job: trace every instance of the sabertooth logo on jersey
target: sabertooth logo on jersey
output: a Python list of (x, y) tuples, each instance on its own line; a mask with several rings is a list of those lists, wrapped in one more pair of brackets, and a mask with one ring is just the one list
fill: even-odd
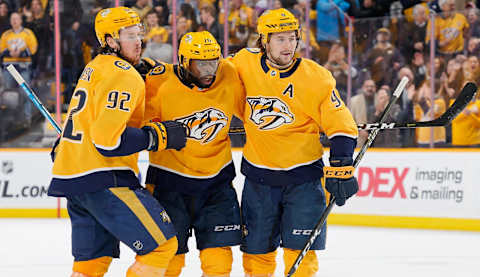
[(289, 110), (288, 106), (278, 98), (256, 97), (248, 97), (247, 100), (251, 108), (250, 120), (254, 122), (261, 130), (269, 130), (274, 129), (280, 126), (285, 123), (286, 124), (293, 122), (294, 116)]
[(190, 138), (201, 141), (201, 143), (207, 143), (213, 140), (222, 128), (226, 126), (228, 122), (228, 117), (221, 111), (213, 108), (209, 108), (202, 111), (196, 112), (191, 115), (181, 118), (175, 120), (181, 122), (187, 126), (187, 137)]

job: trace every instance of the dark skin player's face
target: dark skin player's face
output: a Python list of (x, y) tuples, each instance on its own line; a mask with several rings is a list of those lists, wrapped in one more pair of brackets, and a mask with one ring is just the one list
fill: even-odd
[(219, 62), (219, 59), (212, 59), (208, 60), (192, 60), (190, 64), (189, 70), (191, 73), (202, 85), (207, 86), (211, 85), (213, 81), (217, 71)]

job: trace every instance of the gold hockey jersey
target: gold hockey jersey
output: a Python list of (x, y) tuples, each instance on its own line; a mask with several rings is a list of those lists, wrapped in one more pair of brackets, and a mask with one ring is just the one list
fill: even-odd
[(146, 107), (145, 120), (155, 119), (160, 121), (173, 120), (183, 122), (187, 127), (187, 140), (186, 147), (179, 151), (169, 150), (149, 153), (150, 166), (188, 178), (205, 179), (214, 177), (232, 162), (230, 143), (228, 133), (232, 115), (241, 116), (243, 105), (236, 105), (243, 101), (243, 87), (233, 64), (226, 60), (220, 60), (216, 78), (211, 87), (207, 89), (200, 89), (190, 84), (183, 82), (179, 75), (179, 67), (175, 65), (165, 64), (155, 67), (146, 77)]
[(318, 133), (323, 132), (330, 138), (337, 136), (344, 136), (356, 139), (358, 132), (356, 125), (350, 112), (341, 99), (335, 87), (336, 83), (330, 72), (321, 66), (310, 60), (297, 58), (291, 66), (283, 71), (267, 65), (266, 56), (257, 49), (243, 49), (231, 58), (237, 69), (246, 91), (246, 95), (243, 119), (247, 137), (243, 152), (244, 159), (254, 167), (269, 170), (280, 170), (285, 171), (311, 164), (322, 158), (323, 150)]
[(120, 146), (121, 136), (127, 126), (138, 128), (143, 124), (145, 92), (145, 85), (142, 78), (132, 65), (117, 57), (109, 55), (99, 55), (87, 65), (77, 83), (69, 108), (67, 120), (64, 124), (62, 135), (57, 154), (53, 167), (53, 177), (57, 179), (68, 179), (82, 177), (98, 172), (116, 170), (129, 170), (138, 175), (138, 154), (118, 157), (105, 157), (96, 148), (112, 150)]

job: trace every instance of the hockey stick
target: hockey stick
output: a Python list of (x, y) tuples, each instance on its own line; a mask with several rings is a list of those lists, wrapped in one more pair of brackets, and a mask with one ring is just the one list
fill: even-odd
[(430, 127), (434, 127), (445, 126), (451, 123), (451, 122), (468, 104), (474, 97), (477, 91), (477, 87), (474, 83), (468, 82), (463, 88), (459, 95), (451, 106), (441, 116), (436, 119), (428, 121), (419, 122), (403, 123), (383, 123), (359, 124), (357, 128), (367, 130), (380, 129), (398, 129), (409, 128)]
[[(375, 123), (359, 124), (357, 125), (358, 129), (366, 130), (385, 129), (400, 129), (411, 128), (430, 127), (434, 127), (445, 126), (451, 123), (451, 122), (466, 106), (472, 100), (475, 95), (477, 88), (475, 84), (468, 82), (463, 88), (459, 95), (454, 102), (441, 116), (436, 119), (428, 121), (419, 122), (401, 123)], [(229, 134), (244, 134), (244, 127), (236, 127), (230, 129)]]
[(27, 95), (30, 99), (32, 101), (42, 114), (50, 123), (55, 129), (59, 135), (62, 131), (61, 128), (38, 98), (31, 88), (28, 85), (24, 79), (12, 64), (11, 64), (7, 66), (7, 69), (12, 76)]
[[(304, 247), (299, 254), (288, 272), (287, 277), (292, 276), (295, 272), (303, 259), (311, 247), (317, 237), (321, 232), (321, 230), (325, 222), (335, 203), (335, 197), (331, 196), (329, 203), (325, 210), (321, 216), (319, 221), (314, 228), (311, 233)], [(392, 98), (384, 110), (380, 118), (379, 124), (383, 123), (391, 108), (396, 101), (404, 90), (405, 87), (408, 82), (408, 77), (403, 77), (394, 92)], [(357, 167), (368, 147), (372, 144), (380, 129), (373, 129), (370, 133), (365, 144), (362, 147), (353, 164), (353, 167)]]

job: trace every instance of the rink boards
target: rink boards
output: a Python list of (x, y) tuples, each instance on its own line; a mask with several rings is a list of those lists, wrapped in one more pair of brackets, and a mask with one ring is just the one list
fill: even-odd
[[(467, 149), (444, 149), (440, 150), (418, 149), (370, 149), (355, 172), (361, 188), (356, 196), (348, 201), (344, 207), (335, 207), (328, 219), (328, 224), (379, 226), (388, 227), (466, 230), (480, 231), (480, 151)], [(47, 197), (47, 192), (52, 164), (46, 149), (2, 149), (0, 153), (0, 217), (66, 217), (66, 200)], [(238, 173), (234, 183), (240, 197), (244, 178), (239, 172), (239, 164), (241, 157), (241, 151), (234, 151), (233, 154)], [(148, 153), (141, 153), (140, 158), (141, 177), (144, 181), (148, 160)], [(326, 152), (324, 161), (328, 157)]]

